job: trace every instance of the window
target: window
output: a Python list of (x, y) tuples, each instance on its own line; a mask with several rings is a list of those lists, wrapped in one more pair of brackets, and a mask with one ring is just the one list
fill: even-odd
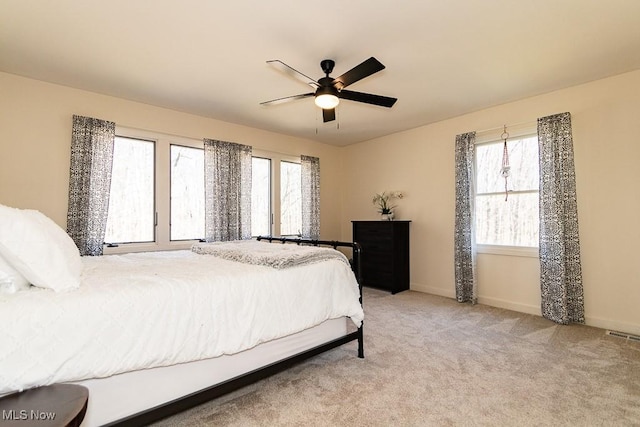
[(272, 214), (271, 207), (271, 160), (267, 158), (257, 157), (252, 157), (252, 191), (251, 226), (252, 236), (262, 236), (271, 235)]
[(536, 135), (528, 135), (518, 139), (516, 138), (507, 141), (510, 175), (508, 179), (508, 198), (505, 193), (505, 180), (501, 174), (504, 141), (495, 141), (476, 144), (476, 195), (475, 199), (476, 243), (480, 245), (491, 245), (525, 247), (537, 247), (539, 228), (538, 194), (539, 182), (538, 148)]
[[(117, 127), (114, 154), (111, 194), (105, 242), (118, 246), (105, 248), (105, 254), (111, 253), (173, 249), (188, 249), (194, 241), (204, 237), (204, 153), (202, 141), (153, 132)], [(301, 167), (299, 158), (271, 152), (255, 150), (252, 160), (252, 235), (298, 235), (301, 230)]]
[[(267, 151), (253, 150), (252, 169), (252, 236), (267, 235), (299, 235), (302, 227), (301, 170), (300, 159), (295, 157)], [(280, 220), (274, 222), (274, 218)]]
[(170, 148), (171, 153), (170, 177), (171, 183), (170, 240), (188, 240), (201, 239), (204, 235), (205, 224), (204, 187), (204, 150), (172, 144)]
[(188, 248), (193, 241), (204, 237), (204, 153), (202, 141), (139, 130), (117, 127), (114, 148), (111, 189), (105, 242), (117, 247), (105, 248), (105, 253)]
[(301, 176), (301, 164), (287, 161), (281, 161), (281, 178), (280, 182), (281, 194), (281, 228), (280, 233), (283, 235), (300, 235), (302, 230), (302, 199)]
[(151, 141), (117, 136), (114, 142), (113, 165), (105, 243), (116, 243), (153, 242), (155, 238), (155, 202), (154, 197), (155, 143)]

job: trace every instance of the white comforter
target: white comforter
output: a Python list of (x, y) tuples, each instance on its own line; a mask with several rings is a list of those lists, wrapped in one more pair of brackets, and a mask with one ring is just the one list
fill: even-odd
[(349, 316), (358, 327), (363, 318), (356, 281), (348, 266), (335, 260), (282, 270), (261, 266), (249, 265), (185, 251), (83, 257), (82, 287), (75, 291), (59, 293), (32, 287), (29, 291), (0, 295), (0, 394), (60, 382), (103, 377), (138, 369), (169, 365), (239, 352), (267, 341), (298, 332), (332, 318)]

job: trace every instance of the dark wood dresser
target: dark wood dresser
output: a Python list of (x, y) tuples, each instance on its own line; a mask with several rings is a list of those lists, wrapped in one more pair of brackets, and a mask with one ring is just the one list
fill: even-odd
[(394, 221), (353, 221), (353, 241), (359, 243), (362, 247), (362, 285), (387, 290), (393, 294), (409, 289), (410, 285), (409, 242), (409, 226), (411, 221), (400, 220)]

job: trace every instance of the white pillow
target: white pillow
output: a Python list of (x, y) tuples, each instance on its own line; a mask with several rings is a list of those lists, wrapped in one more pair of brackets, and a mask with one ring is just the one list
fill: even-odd
[(75, 289), (79, 287), (82, 264), (79, 252), (73, 240), (53, 221), (38, 211), (32, 210), (23, 210), (0, 205), (0, 253), (11, 266), (20, 273), (32, 284), (39, 287), (52, 289), (56, 291)]
[(10, 266), (6, 260), (0, 255), (0, 293), (13, 293), (28, 289), (30, 288), (30, 284), (23, 275)]

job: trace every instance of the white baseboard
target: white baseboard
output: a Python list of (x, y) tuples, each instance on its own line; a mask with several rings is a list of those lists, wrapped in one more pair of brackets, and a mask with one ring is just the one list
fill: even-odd
[[(586, 316), (585, 321), (586, 325), (604, 329), (617, 331), (636, 335), (640, 335), (640, 325), (635, 323), (623, 322), (615, 320), (596, 317)], [(479, 296), (478, 303), (486, 305), (534, 315), (541, 316), (541, 307), (537, 306), (525, 304), (494, 298)], [(448, 290), (431, 287), (421, 284), (412, 282), (410, 285), (410, 290), (455, 299), (455, 289)]]
[(585, 324), (591, 326), (604, 329), (627, 333), (636, 335), (640, 335), (640, 325), (632, 323), (600, 318), (595, 317), (585, 316)]
[(519, 303), (516, 302), (495, 298), (478, 296), (478, 303), (490, 306), (495, 307), (506, 309), (518, 312), (541, 316), (541, 310), (540, 306), (536, 306), (532, 305)]
[(410, 290), (416, 291), (444, 297), (455, 299), (455, 290), (445, 290), (441, 288), (435, 288), (412, 282), (410, 285)]
[[(540, 307), (532, 306), (505, 300), (498, 299), (479, 296), (478, 303), (482, 304), (530, 314), (540, 315)], [(455, 299), (455, 289), (447, 290), (440, 288), (435, 288), (416, 283), (411, 283), (410, 288), (412, 290)]]

